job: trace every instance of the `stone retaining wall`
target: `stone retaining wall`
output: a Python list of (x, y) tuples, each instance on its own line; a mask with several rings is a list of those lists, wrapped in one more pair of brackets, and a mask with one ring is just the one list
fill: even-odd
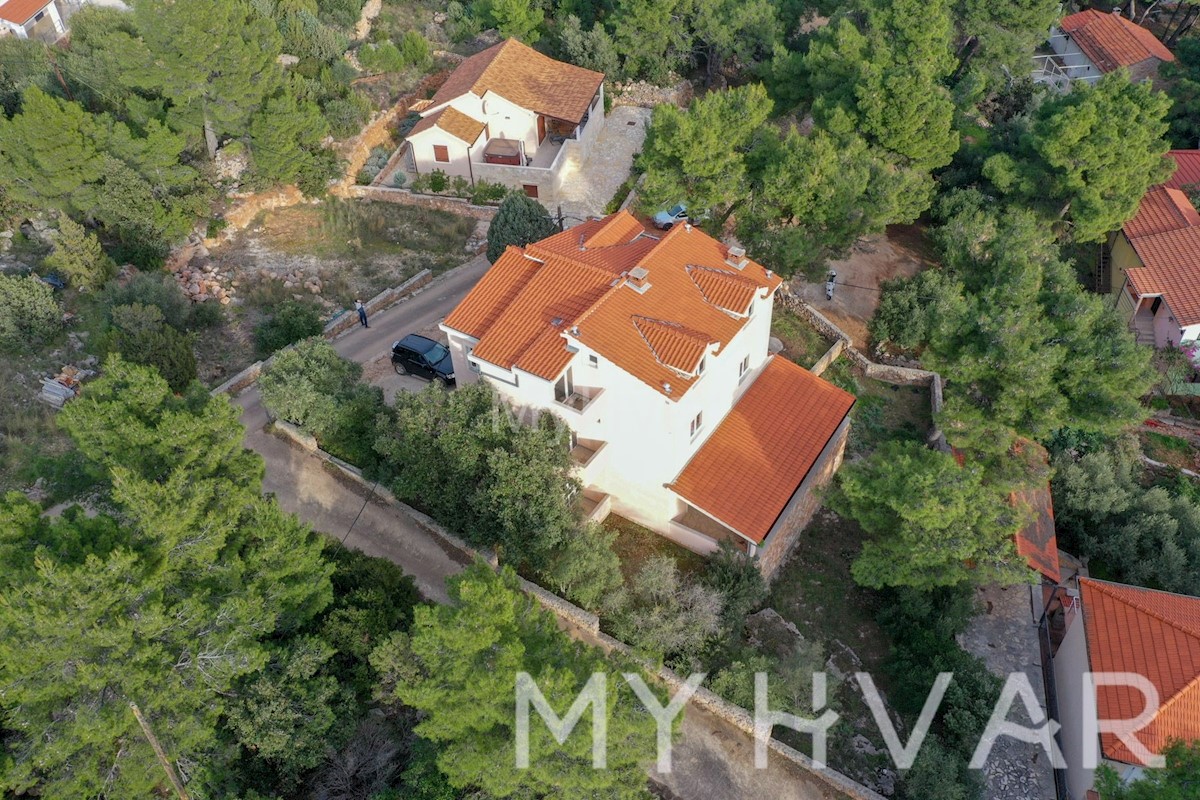
[(841, 354), (846, 345), (846, 341), (840, 338), (835, 340), (832, 346), (810, 367), (810, 371), (815, 375), (820, 376)]
[(377, 201), (418, 206), (423, 206), (464, 216), (479, 220), (493, 220), (499, 207), (472, 205), (467, 199), (438, 195), (415, 194), (407, 189), (378, 186), (353, 186), (349, 196)]

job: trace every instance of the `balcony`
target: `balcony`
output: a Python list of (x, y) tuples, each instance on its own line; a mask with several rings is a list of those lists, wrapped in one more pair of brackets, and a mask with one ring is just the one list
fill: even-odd
[(598, 388), (575, 387), (571, 394), (561, 398), (556, 397), (555, 401), (557, 405), (577, 413), (581, 413), (588, 409), (600, 396), (604, 391)]
[(577, 467), (585, 469), (593, 463), (598, 455), (604, 447), (606, 443), (600, 440), (578, 438), (575, 443), (570, 452), (570, 457)]
[(587, 521), (596, 522), (603, 522), (611, 511), (611, 496), (597, 489), (590, 487), (583, 490), (580, 501), (584, 517)]

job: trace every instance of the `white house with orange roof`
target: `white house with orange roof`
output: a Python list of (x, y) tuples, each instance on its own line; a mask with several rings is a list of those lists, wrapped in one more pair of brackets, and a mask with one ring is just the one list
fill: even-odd
[(1155, 78), (1160, 64), (1174, 60), (1173, 54), (1152, 32), (1121, 15), (1118, 8), (1110, 12), (1089, 9), (1065, 16), (1050, 32), (1049, 41), (1053, 54), (1035, 56), (1034, 82), (1047, 84), (1065, 92), (1073, 82), (1095, 83), (1106, 74), (1121, 69), (1127, 70), (1133, 82)]
[(1124, 720), (1136, 718), (1148, 702), (1139, 690), (1126, 686), (1101, 685), (1088, 695), (1095, 703), (1085, 703), (1085, 673), (1131, 673), (1145, 677), (1155, 694), (1147, 724), (1133, 734), (1148, 753), (1158, 755), (1171, 740), (1191, 741), (1200, 739), (1200, 598), (1081, 577), (1073, 600), (1066, 608), (1066, 630), (1051, 659), (1048, 683), (1052, 709), (1062, 727), (1057, 736), (1067, 767), (1058, 778), (1072, 799), (1092, 798), (1095, 769), (1086, 765), (1085, 752), (1090, 749), (1096, 756), (1095, 762), (1110, 765), (1126, 780), (1136, 779), (1147, 764), (1112, 732), (1095, 735), (1097, 719)]
[(1189, 195), (1200, 188), (1200, 150), (1176, 150), (1167, 154), (1178, 166), (1168, 182), (1149, 190), (1142, 200), (1136, 215), (1110, 238), (1103, 252), (1101, 273), (1111, 287), (1117, 288), (1116, 303), (1140, 342), (1162, 348), (1200, 339), (1200, 216)]
[(585, 507), (595, 519), (613, 510), (695, 551), (707, 554), (723, 540), (756, 557), (768, 577), (778, 568), (818, 503), (814, 490), (827, 482), (841, 463), (854, 397), (768, 350), (774, 295), (783, 282), (768, 270), (690, 225), (680, 225), (664, 233), (647, 231), (632, 215), (623, 212), (588, 222), (522, 248), (510, 247), (441, 325), (448, 337), (458, 383), (485, 379), (516, 409), (549, 411), (565, 421), (573, 433), (573, 454), (585, 492)]
[(554, 60), (511, 38), (464, 60), (420, 111), (421, 117), (404, 141), (403, 165), (409, 173), (428, 174), (436, 170), (450, 176), (462, 176), (472, 184), (481, 179), (520, 189), (545, 203), (552, 202), (564, 178), (582, 162), (604, 123), (603, 74)]
[(66, 0), (62, 0), (63, 9), (55, 0), (0, 0), (0, 35), (8, 34), (25, 39), (32, 38), (51, 44), (67, 34), (66, 20), (67, 14)]

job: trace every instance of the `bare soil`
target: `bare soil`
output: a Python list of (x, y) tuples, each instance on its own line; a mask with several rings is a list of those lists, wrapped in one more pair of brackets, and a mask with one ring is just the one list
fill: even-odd
[(933, 250), (921, 225), (893, 225), (883, 234), (863, 238), (855, 244), (848, 258), (829, 262), (829, 269), (838, 273), (833, 301), (826, 300), (824, 280), (810, 283), (799, 277), (793, 280), (792, 289), (852, 338), (855, 345), (865, 349), (868, 345), (867, 325), (879, 304), (880, 283), (893, 278), (911, 276), (935, 263)]

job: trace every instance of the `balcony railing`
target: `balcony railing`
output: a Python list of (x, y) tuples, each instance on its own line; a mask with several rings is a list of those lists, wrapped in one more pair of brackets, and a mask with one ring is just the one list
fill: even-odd
[(557, 404), (573, 411), (582, 413), (603, 393), (603, 389), (577, 388), (571, 394), (561, 398), (556, 398)]

